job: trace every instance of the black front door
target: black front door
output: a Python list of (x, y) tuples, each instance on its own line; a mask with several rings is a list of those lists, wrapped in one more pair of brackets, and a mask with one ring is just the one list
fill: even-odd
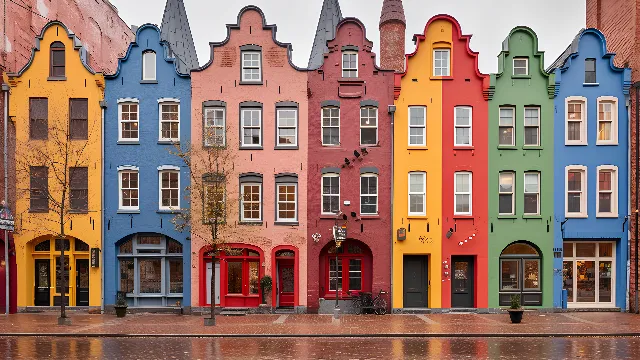
[(474, 261), (473, 257), (452, 257), (452, 271), (451, 280), (452, 284), (451, 289), (452, 289), (451, 306), (453, 308), (474, 308)]
[(89, 259), (76, 259), (76, 306), (89, 306)]
[(50, 260), (46, 259), (36, 259), (35, 262), (35, 282), (34, 305), (37, 306), (50, 306)]
[(428, 277), (428, 257), (425, 255), (416, 256), (413, 255), (409, 256), (404, 256), (403, 262), (403, 291), (404, 293), (403, 308), (423, 308), (428, 307), (428, 288), (429, 284)]

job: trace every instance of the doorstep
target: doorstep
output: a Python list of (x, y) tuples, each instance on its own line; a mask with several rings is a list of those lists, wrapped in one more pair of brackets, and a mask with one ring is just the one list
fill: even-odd
[[(18, 313), (36, 313), (53, 312), (60, 311), (60, 306), (27, 306), (25, 307), (17, 307)], [(95, 314), (101, 314), (101, 310), (100, 306), (65, 306), (65, 311), (82, 313)]]

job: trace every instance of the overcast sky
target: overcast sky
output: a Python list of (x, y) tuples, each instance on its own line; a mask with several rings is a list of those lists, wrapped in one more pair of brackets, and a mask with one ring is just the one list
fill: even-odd
[[(411, 54), (415, 47), (412, 42), (412, 34), (423, 33), (425, 24), (432, 15), (444, 13), (454, 16), (461, 23), (463, 34), (472, 34), (471, 49), (480, 53), (480, 70), (485, 73), (497, 72), (497, 56), (501, 48), (501, 44), (512, 28), (519, 25), (529, 26), (538, 34), (540, 50), (545, 51), (545, 65), (549, 65), (561, 54), (581, 28), (585, 27), (585, 0), (451, 0), (441, 1), (419, 0), (403, 0), (407, 23), (406, 52)], [(240, 9), (249, 4), (257, 5), (264, 11), (268, 23), (278, 25), (277, 40), (293, 44), (293, 61), (297, 66), (306, 67), (315, 33), (323, 0), (184, 0), (200, 64), (205, 64), (210, 57), (208, 42), (225, 40), (226, 34), (225, 24), (235, 23)], [(119, 10), (119, 14), (128, 25), (140, 25), (144, 23), (160, 24), (166, 0), (110, 0)], [(378, 25), (383, 0), (339, 0), (343, 17), (357, 17), (366, 25), (368, 39), (374, 42), (374, 51), (379, 54), (379, 36)]]

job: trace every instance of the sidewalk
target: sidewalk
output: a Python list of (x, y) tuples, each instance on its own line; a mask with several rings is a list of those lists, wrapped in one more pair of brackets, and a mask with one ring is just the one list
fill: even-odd
[(202, 316), (161, 315), (157, 314), (129, 314), (124, 318), (118, 318), (113, 315), (70, 314), (72, 326), (57, 326), (57, 312), (0, 316), (0, 336), (32, 336), (111, 337), (140, 336), (162, 337), (181, 336), (193, 337), (204, 336), (237, 337), (371, 337), (375, 336), (394, 337), (477, 337), (532, 336), (536, 337), (601, 336), (640, 336), (640, 316), (622, 313), (552, 313), (526, 312), (522, 324), (511, 324), (507, 314), (439, 314), (417, 315), (343, 315), (338, 321), (329, 315), (252, 315), (236, 317), (217, 316), (217, 327), (204, 327)]

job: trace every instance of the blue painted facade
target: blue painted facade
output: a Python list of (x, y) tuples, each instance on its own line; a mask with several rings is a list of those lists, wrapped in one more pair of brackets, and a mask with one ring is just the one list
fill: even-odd
[[(616, 307), (625, 310), (626, 302), (628, 245), (629, 183), (629, 128), (628, 113), (629, 89), (631, 82), (631, 70), (618, 68), (613, 65), (614, 54), (606, 52), (606, 41), (604, 35), (596, 29), (587, 29), (580, 32), (573, 43), (555, 64), (556, 86), (554, 125), (554, 211), (556, 224), (554, 228), (554, 251), (557, 255), (563, 248), (562, 257), (554, 257), (554, 307), (562, 307), (562, 289), (569, 289), (577, 294), (573, 303), (568, 301), (568, 307)], [(575, 198), (572, 194), (573, 211), (568, 211), (567, 178), (576, 179), (567, 172), (582, 170), (586, 175), (586, 199), (579, 215), (575, 210)], [(613, 134), (611, 143), (605, 144), (599, 140), (599, 102), (610, 102), (617, 115), (617, 137)], [(606, 184), (606, 177), (599, 178), (599, 168), (604, 171), (615, 170), (615, 177), (612, 181), (617, 192), (617, 203), (612, 203), (611, 213), (598, 213), (599, 184)], [(576, 124), (572, 125), (573, 135), (568, 134), (569, 120), (581, 119), (586, 132), (581, 128), (579, 137), (575, 134)], [(584, 73), (595, 62), (596, 80), (586, 78), (591, 75)], [(589, 259), (590, 245), (594, 244), (596, 259)], [(610, 272), (606, 270), (611, 254), (615, 255)], [(611, 291), (606, 290), (609, 275), (613, 282)], [(579, 251), (571, 243), (578, 243), (583, 248)], [(612, 251), (608, 254), (608, 244), (614, 244)], [(578, 184), (574, 181), (571, 189), (576, 189)], [(580, 187), (585, 179), (581, 176)], [(600, 259), (598, 255), (609, 255)], [(573, 289), (582, 288), (579, 293)], [(575, 105), (580, 105), (579, 112)]]
[[(135, 42), (131, 43), (125, 57), (120, 59), (117, 72), (106, 77), (104, 136), (104, 273), (104, 305), (114, 305), (118, 291), (127, 292), (128, 306), (174, 306), (189, 307), (191, 303), (191, 244), (189, 231), (178, 232), (171, 221), (177, 209), (187, 209), (190, 205), (189, 198), (185, 197), (185, 190), (190, 184), (190, 175), (188, 169), (180, 158), (170, 153), (174, 142), (161, 140), (160, 109), (163, 104), (178, 105), (179, 123), (179, 140), (185, 146), (190, 140), (191, 96), (190, 75), (178, 73), (175, 58), (169, 58), (169, 44), (160, 40), (160, 30), (154, 25), (146, 24), (137, 29)], [(162, 209), (160, 184), (163, 170), (175, 170), (179, 177), (178, 207), (171, 203), (170, 209)], [(122, 105), (136, 105), (138, 113), (138, 140), (133, 139), (130, 131), (123, 139), (121, 119)], [(138, 206), (128, 200), (124, 206), (122, 197), (133, 197), (121, 193), (122, 176), (121, 171), (138, 172), (138, 185), (128, 181), (130, 187), (138, 186)], [(155, 52), (155, 80), (143, 80), (143, 53)], [(131, 240), (138, 243), (127, 250), (126, 243)], [(183, 256), (179, 255), (180, 246), (173, 241), (180, 243)], [(182, 274), (179, 273), (180, 261), (182, 261)]]

